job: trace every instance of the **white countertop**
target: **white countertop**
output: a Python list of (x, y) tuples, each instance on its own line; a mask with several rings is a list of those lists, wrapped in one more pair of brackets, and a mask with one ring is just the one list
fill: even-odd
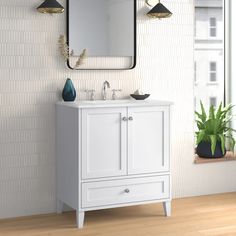
[(103, 107), (124, 107), (129, 106), (129, 107), (148, 106), (168, 106), (173, 105), (173, 102), (168, 101), (152, 100), (141, 100), (128, 99), (124, 100), (109, 100), (103, 101), (105, 100), (86, 101), (65, 102), (64, 101), (58, 102), (57, 101), (56, 105), (71, 107), (76, 108), (84, 108)]

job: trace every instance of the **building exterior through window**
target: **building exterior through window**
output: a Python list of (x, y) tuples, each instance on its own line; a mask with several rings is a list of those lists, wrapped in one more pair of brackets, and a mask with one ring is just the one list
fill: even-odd
[(215, 97), (210, 97), (210, 103), (209, 101), (210, 105), (215, 106), (217, 105), (217, 98)]
[(217, 66), (216, 62), (210, 62), (210, 82), (216, 82), (217, 80)]
[(224, 26), (224, 0), (195, 0), (195, 61), (194, 65), (195, 87), (195, 91), (194, 89), (195, 96), (194, 100), (196, 105), (195, 109), (199, 109), (200, 100), (202, 101), (205, 107), (209, 108), (210, 105), (218, 106), (222, 102), (224, 101), (224, 80), (225, 82), (224, 73)]
[(217, 21), (216, 17), (211, 17), (210, 20), (210, 30), (209, 28), (210, 33), (210, 37), (216, 37), (217, 35)]

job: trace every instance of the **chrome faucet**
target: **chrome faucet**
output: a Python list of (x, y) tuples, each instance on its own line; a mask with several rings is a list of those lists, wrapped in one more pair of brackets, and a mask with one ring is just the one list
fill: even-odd
[(110, 83), (107, 81), (106, 80), (103, 84), (102, 91), (102, 96), (103, 100), (106, 100), (107, 98), (107, 89), (110, 88)]

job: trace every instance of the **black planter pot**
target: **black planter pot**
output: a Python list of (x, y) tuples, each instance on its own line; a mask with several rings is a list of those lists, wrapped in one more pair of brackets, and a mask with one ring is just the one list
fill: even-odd
[(223, 154), (223, 151), (222, 153), (221, 147), (221, 143), (219, 142), (217, 142), (215, 151), (214, 155), (212, 155), (211, 148), (211, 143), (209, 142), (203, 142), (199, 143), (196, 149), (196, 152), (199, 157), (206, 158), (222, 158), (226, 153), (226, 149)]

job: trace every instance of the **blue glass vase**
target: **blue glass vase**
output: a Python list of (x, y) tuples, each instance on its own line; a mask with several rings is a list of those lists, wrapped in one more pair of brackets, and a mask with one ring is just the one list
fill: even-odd
[(68, 78), (65, 84), (64, 88), (62, 92), (62, 97), (65, 102), (71, 102), (75, 100), (76, 96), (76, 91), (72, 82), (71, 79)]

